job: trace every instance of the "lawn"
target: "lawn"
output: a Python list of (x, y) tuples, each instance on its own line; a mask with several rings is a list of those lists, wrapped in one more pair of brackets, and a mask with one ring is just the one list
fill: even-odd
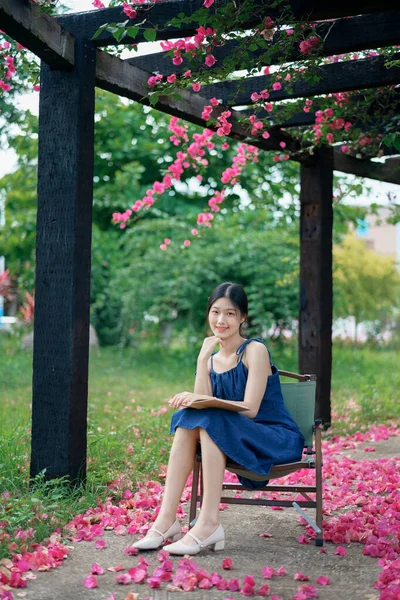
[[(157, 479), (162, 477), (162, 465), (166, 464), (170, 442), (169, 431), (170, 411), (166, 409), (165, 399), (178, 391), (192, 388), (196, 358), (196, 347), (188, 351), (145, 347), (131, 349), (105, 348), (92, 352), (90, 359), (88, 433), (88, 485), (71, 492), (63, 481), (46, 482), (39, 476), (33, 489), (28, 489), (32, 353), (18, 349), (16, 342), (4, 336), (0, 336), (0, 466), (0, 558), (9, 554), (11, 544), (20, 544), (26, 539), (41, 540), (57, 527), (61, 527), (75, 514), (83, 511), (113, 493), (109, 486), (121, 477), (134, 482), (148, 477)], [(334, 359), (332, 385), (333, 429), (325, 434), (349, 433), (375, 423), (389, 423), (400, 420), (400, 374), (398, 368), (398, 355), (393, 351), (370, 348), (353, 348), (339, 345), (334, 347)], [(296, 351), (294, 346), (274, 344), (271, 349), (275, 364), (288, 370), (296, 370)]]

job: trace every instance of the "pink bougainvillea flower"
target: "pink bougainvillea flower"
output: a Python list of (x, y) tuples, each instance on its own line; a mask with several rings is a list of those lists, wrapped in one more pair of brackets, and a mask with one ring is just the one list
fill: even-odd
[(134, 556), (138, 554), (139, 550), (136, 548), (132, 546), (128, 546), (122, 551), (129, 556)]
[(368, 446), (364, 448), (364, 452), (374, 452), (376, 451), (376, 447), (370, 446)]
[(204, 6), (207, 8), (208, 8), (214, 4), (214, 0), (204, 0), (203, 5)]
[(270, 592), (270, 587), (268, 584), (264, 584), (258, 589), (257, 594), (257, 595), (262, 596), (268, 596)]
[(164, 251), (168, 250), (167, 249), (167, 245), (165, 244), (160, 244), (160, 249)]
[(83, 581), (83, 586), (89, 589), (98, 587), (98, 583), (97, 578), (93, 575), (86, 577)]
[(302, 594), (304, 594), (307, 599), (319, 598), (318, 597), (318, 592), (316, 588), (311, 584), (303, 584), (297, 588), (297, 593)]
[(102, 9), (106, 7), (105, 6), (101, 0), (94, 0), (92, 3), (92, 5), (96, 8)]
[(106, 543), (105, 540), (102, 540), (100, 539), (95, 541), (95, 549), (101, 549), (101, 550), (105, 548), (106, 547)]
[(302, 535), (298, 537), (297, 540), (300, 544), (302, 544), (306, 545), (310, 543), (309, 539), (304, 535)]
[(217, 62), (215, 57), (211, 54), (208, 54), (205, 60), (205, 64), (209, 67), (211, 67)]
[(272, 87), (274, 91), (279, 91), (281, 88), (282, 87), (280, 82), (277, 82), (273, 83)]
[(222, 568), (226, 570), (231, 570), (232, 568), (232, 559), (230, 558), (225, 558), (222, 562)]
[(186, 239), (185, 241), (184, 239), (183, 245), (186, 247), (190, 246), (191, 244), (190, 240)]
[(347, 554), (347, 549), (342, 546), (337, 546), (335, 553), (335, 555), (344, 556)]
[(138, 567), (134, 567), (128, 570), (128, 573), (132, 579), (135, 583), (143, 583), (147, 577), (148, 576), (147, 571), (148, 570), (139, 566)]
[(199, 83), (194, 83), (192, 86), (193, 91), (195, 92), (199, 92), (201, 88), (201, 84)]
[(328, 577), (324, 576), (320, 576), (316, 581), (317, 584), (323, 586), (329, 585), (330, 584), (330, 580)]
[(129, 3), (125, 2), (123, 2), (122, 7), (123, 5), (123, 10), (127, 17), (131, 19), (132, 19), (136, 18), (137, 14), (137, 12)]
[(262, 574), (265, 579), (271, 579), (272, 577), (275, 573), (275, 569), (270, 566), (266, 565), (268, 566), (264, 566), (261, 571)]
[(111, 572), (118, 572), (124, 570), (124, 566), (121, 564), (118, 565), (114, 567), (108, 567), (107, 570)]
[(238, 578), (232, 578), (229, 582), (229, 590), (233, 592), (241, 590), (240, 589), (240, 582)]
[(105, 570), (96, 563), (94, 563), (92, 564), (91, 573), (93, 575), (100, 575), (104, 574)]
[(251, 596), (255, 594), (255, 589), (253, 585), (248, 584), (244, 584), (243, 588), (240, 590), (243, 595), (247, 596)]
[(299, 571), (297, 571), (294, 576), (294, 580), (301, 581), (308, 581), (309, 579), (309, 577), (308, 576), (304, 574)]
[(285, 566), (280, 566), (276, 571), (276, 575), (281, 576), (287, 575), (286, 574), (286, 570)]
[(122, 573), (115, 576), (115, 582), (118, 584), (122, 585), (126, 585), (132, 582), (132, 577), (128, 574), (130, 573)]

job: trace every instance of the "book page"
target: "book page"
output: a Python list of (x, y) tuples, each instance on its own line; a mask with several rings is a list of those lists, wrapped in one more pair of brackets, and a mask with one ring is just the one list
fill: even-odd
[(201, 399), (193, 400), (184, 405), (188, 407), (199, 409), (206, 408), (220, 408), (236, 412), (242, 412), (250, 410), (248, 407), (244, 406), (242, 401), (232, 401), (214, 398), (210, 399)]

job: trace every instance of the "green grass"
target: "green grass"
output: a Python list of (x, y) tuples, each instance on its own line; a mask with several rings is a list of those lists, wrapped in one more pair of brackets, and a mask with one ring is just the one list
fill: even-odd
[[(118, 489), (113, 491), (108, 487), (111, 482), (122, 477), (126, 482), (142, 480), (146, 477), (159, 478), (161, 465), (166, 465), (170, 443), (169, 428), (170, 412), (158, 415), (151, 414), (165, 406), (164, 400), (180, 390), (193, 388), (196, 348), (184, 352), (180, 349), (169, 350), (147, 347), (131, 349), (105, 348), (92, 353), (90, 359), (88, 429), (88, 477), (86, 486), (71, 491), (64, 479), (48, 482), (42, 477), (38, 477), (33, 487), (28, 485), (30, 436), (32, 357), (30, 352), (19, 349), (16, 341), (1, 335), (0, 340), (0, 354), (2, 358), (0, 366), (0, 558), (9, 554), (9, 547), (18, 528), (35, 530), (33, 540), (40, 541), (71, 518), (111, 494), (119, 495)], [(334, 347), (334, 358), (332, 384), (333, 429), (325, 435), (333, 433), (350, 433), (377, 423), (387, 423), (400, 419), (400, 375), (398, 371), (398, 357), (395, 352), (369, 348), (352, 348), (341, 345)], [(271, 346), (274, 361), (279, 367), (295, 371), (297, 361), (295, 348), (292, 344), (280, 345)]]

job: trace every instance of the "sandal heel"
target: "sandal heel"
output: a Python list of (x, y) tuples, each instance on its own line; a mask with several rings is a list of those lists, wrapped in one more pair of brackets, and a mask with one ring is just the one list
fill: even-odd
[(220, 551), (224, 549), (225, 544), (225, 540), (221, 540), (217, 542), (212, 546), (210, 546), (211, 550), (216, 551)]

